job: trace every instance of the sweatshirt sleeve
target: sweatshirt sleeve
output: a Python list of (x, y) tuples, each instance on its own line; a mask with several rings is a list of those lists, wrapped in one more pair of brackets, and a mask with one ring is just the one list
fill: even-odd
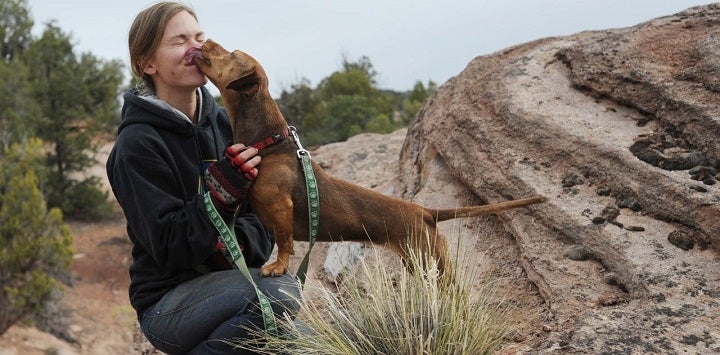
[(238, 241), (243, 247), (243, 253), (247, 266), (253, 268), (261, 267), (269, 258), (274, 246), (274, 236), (264, 228), (259, 219), (255, 214), (249, 213), (243, 213), (238, 215), (235, 222), (235, 230)]
[[(115, 195), (122, 208), (136, 243), (140, 245), (152, 258), (158, 266), (179, 269), (192, 268), (206, 260), (215, 250), (217, 233), (202, 205), (202, 201), (197, 195), (188, 202), (181, 198), (184, 187), (180, 177), (175, 175), (170, 154), (162, 151), (162, 145), (153, 145), (152, 137), (142, 137), (146, 139), (131, 139), (118, 143), (109, 158), (107, 166), (108, 177)], [(133, 134), (144, 134), (137, 131)]]

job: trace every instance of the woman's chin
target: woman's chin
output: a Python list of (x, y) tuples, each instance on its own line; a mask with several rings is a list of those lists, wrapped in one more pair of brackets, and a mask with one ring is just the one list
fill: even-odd
[(192, 75), (188, 75), (186, 78), (188, 84), (197, 87), (203, 86), (207, 84), (208, 80), (206, 76), (198, 72), (198, 73)]

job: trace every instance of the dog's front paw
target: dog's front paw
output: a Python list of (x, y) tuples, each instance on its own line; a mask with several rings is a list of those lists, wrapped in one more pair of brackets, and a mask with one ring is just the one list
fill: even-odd
[(275, 261), (266, 265), (261, 268), (262, 276), (265, 277), (269, 276), (276, 277), (284, 275), (287, 269), (286, 265), (280, 260)]

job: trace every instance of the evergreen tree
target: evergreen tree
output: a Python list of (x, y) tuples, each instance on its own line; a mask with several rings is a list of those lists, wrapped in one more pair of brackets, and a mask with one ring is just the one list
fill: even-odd
[(39, 189), (43, 169), (42, 156), (42, 141), (35, 139), (31, 139), (22, 144), (16, 143), (4, 148), (0, 155), (0, 164), (3, 168), (0, 173), (0, 286), (0, 335), (4, 333), (11, 325), (28, 316), (41, 312), (47, 304), (56, 298), (60, 287), (58, 280), (66, 277), (73, 256), (72, 241), (68, 228), (62, 221), (62, 212), (56, 208), (48, 208)]
[(34, 136), (32, 121), (39, 114), (36, 106), (30, 95), (26, 68), (23, 62), (17, 61), (6, 61), (0, 60), (0, 147), (8, 145), (28, 138)]
[(25, 51), (30, 44), (32, 39), (31, 31), (33, 24), (25, 0), (0, 0), (0, 146), (4, 146), (33, 135), (29, 122), (36, 114), (35, 106), (28, 90), (27, 71), (24, 63), (14, 59)]
[(18, 53), (22, 53), (31, 41), (31, 30), (34, 25), (29, 13), (26, 0), (0, 0), (0, 59), (8, 61), (14, 58)]
[(343, 59), (342, 69), (322, 80), (314, 90), (306, 78), (291, 86), (289, 90), (283, 90), (280, 98), (276, 100), (282, 112), (290, 124), (298, 127), (306, 145), (311, 146), (344, 140), (356, 134), (364, 132), (389, 133), (401, 126), (407, 125), (417, 114), (427, 99), (436, 89), (435, 82), (429, 81), (427, 87), (419, 80), (410, 92), (397, 92), (389, 90), (381, 90), (377, 88), (377, 73), (369, 59), (364, 56), (354, 62)]
[(410, 123), (424, 105), (429, 96), (435, 92), (436, 88), (436, 84), (432, 81), (428, 81), (428, 86), (426, 89), (421, 81), (417, 81), (412, 90), (408, 93), (407, 97), (403, 101), (402, 105), (403, 107), (401, 117), (402, 123), (406, 125)]
[(382, 128), (383, 132), (387, 131), (386, 124), (382, 121), (393, 115), (389, 97), (382, 91), (375, 87), (377, 74), (368, 58), (362, 56), (357, 62), (343, 61), (343, 69), (335, 72), (320, 82), (312, 97), (314, 101), (311, 109), (303, 118), (303, 126), (308, 144), (324, 144), (344, 140), (355, 134), (369, 131), (373, 128)]
[(277, 101), (279, 107), (289, 125), (295, 126), (301, 132), (304, 128), (304, 121), (308, 113), (312, 111), (317, 102), (315, 91), (311, 87), (308, 79), (303, 78), (298, 82), (291, 85), (290, 90), (283, 90), (280, 97)]
[(108, 214), (111, 208), (107, 201), (107, 193), (102, 191), (98, 177), (84, 178), (83, 172), (97, 162), (92, 155), (99, 149), (98, 137), (111, 129), (113, 120), (118, 116), (118, 89), (122, 80), (121, 64), (117, 61), (104, 62), (87, 53), (77, 56), (74, 52), (70, 37), (54, 24), (49, 23), (40, 38), (31, 43), (22, 56), (29, 73), (30, 95), (38, 106), (39, 114), (33, 121), (36, 133), (41, 139), (49, 144), (50, 150), (46, 159), (50, 172), (46, 193), (50, 206), (59, 207), (67, 214), (76, 218), (95, 218)]

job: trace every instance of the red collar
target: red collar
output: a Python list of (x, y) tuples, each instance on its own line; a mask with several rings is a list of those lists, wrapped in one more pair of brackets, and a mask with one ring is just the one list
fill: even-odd
[(283, 130), (275, 133), (252, 145), (250, 145), (258, 150), (258, 151), (280, 142), (289, 137), (290, 133), (290, 129), (291, 128), (287, 127)]

